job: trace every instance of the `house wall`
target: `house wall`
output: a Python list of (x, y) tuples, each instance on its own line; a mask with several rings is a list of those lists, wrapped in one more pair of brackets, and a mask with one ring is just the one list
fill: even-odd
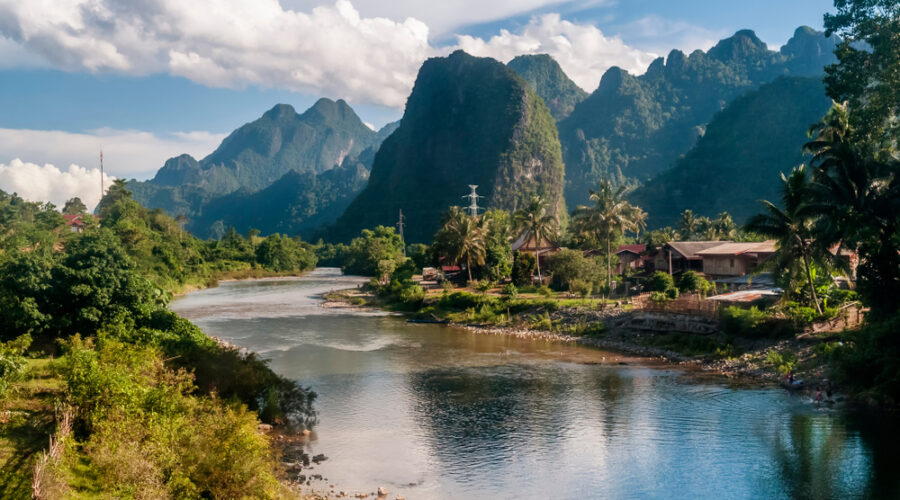
[(744, 258), (737, 256), (703, 256), (703, 272), (708, 275), (721, 276), (742, 276), (747, 274), (749, 269), (748, 261)]

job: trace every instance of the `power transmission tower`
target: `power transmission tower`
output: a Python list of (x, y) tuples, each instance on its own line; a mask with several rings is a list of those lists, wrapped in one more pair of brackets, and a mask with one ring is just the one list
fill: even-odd
[(405, 217), (403, 214), (402, 209), (399, 209), (399, 218), (396, 224), (399, 229), (399, 233), (401, 240), (402, 245), (403, 243), (403, 253), (406, 257), (406, 248), (404, 235)]
[(471, 192), (470, 194), (462, 196), (462, 198), (467, 198), (471, 201), (467, 209), (472, 217), (478, 216), (478, 212), (481, 208), (478, 206), (477, 202), (478, 198), (484, 198), (476, 193), (477, 185), (469, 185)]

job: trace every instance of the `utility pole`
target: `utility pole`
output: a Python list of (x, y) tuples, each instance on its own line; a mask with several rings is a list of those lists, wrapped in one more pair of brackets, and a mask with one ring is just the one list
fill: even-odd
[(404, 235), (405, 217), (403, 214), (402, 209), (399, 209), (399, 217), (398, 221), (396, 225), (397, 225), (399, 229), (399, 233), (401, 240), (402, 245), (403, 243), (403, 255), (406, 256), (406, 248)]
[(476, 193), (477, 185), (469, 185), (471, 192), (470, 194), (462, 196), (462, 198), (467, 198), (471, 201), (467, 209), (469, 212), (470, 216), (474, 217), (478, 215), (478, 211), (480, 208), (477, 203), (477, 199), (483, 198)]

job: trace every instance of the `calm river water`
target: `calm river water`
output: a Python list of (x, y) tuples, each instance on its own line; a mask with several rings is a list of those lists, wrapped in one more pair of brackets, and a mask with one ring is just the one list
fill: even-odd
[(309, 446), (311, 454), (324, 453), (329, 459), (314, 469), (343, 490), (372, 492), (380, 484), (410, 500), (440, 498), (530, 499), (639, 498), (900, 498), (900, 453), (895, 424), (813, 407), (808, 400), (790, 397), (779, 389), (736, 389), (721, 384), (688, 380), (679, 371), (649, 366), (594, 349), (476, 334), (442, 325), (406, 324), (402, 319), (381, 314), (322, 308), (319, 294), (361, 282), (332, 269), (320, 269), (302, 278), (230, 282), (177, 299), (171, 309), (197, 323), (206, 332), (262, 354), (276, 371), (315, 389), (320, 423)]

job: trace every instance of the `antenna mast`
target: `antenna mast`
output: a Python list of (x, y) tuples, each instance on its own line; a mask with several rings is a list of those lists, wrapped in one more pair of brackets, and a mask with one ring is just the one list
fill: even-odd
[(399, 217), (398, 221), (396, 225), (397, 225), (399, 229), (399, 233), (401, 240), (402, 245), (403, 243), (403, 253), (406, 257), (406, 248), (404, 235), (405, 217), (403, 214), (402, 209), (399, 209)]
[(100, 172), (101, 200), (102, 200), (104, 193), (104, 173), (103, 160), (103, 156), (102, 147), (100, 150)]
[(482, 208), (478, 207), (477, 200), (484, 197), (477, 194), (476, 191), (478, 185), (469, 185), (471, 192), (470, 194), (462, 196), (462, 198), (467, 198), (471, 201), (467, 209), (469, 212), (470, 216), (474, 217), (478, 215), (478, 211)]

